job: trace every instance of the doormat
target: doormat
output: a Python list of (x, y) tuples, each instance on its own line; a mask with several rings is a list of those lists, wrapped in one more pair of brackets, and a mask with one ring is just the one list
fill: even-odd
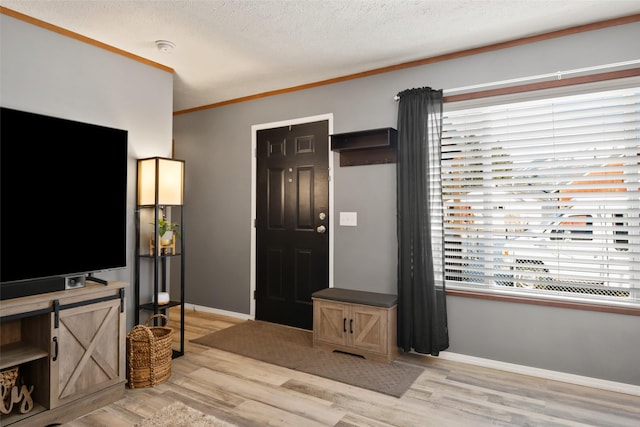
[(423, 371), (421, 367), (392, 362), (390, 364), (368, 360), (348, 354), (313, 348), (313, 332), (263, 321), (247, 321), (192, 340), (191, 342), (238, 354), (258, 360), (352, 385), (400, 398)]

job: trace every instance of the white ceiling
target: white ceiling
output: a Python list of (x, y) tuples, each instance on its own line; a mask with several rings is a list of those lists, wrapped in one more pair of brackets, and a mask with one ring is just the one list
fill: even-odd
[[(174, 69), (174, 111), (182, 110), (319, 81), (575, 26), (640, 13), (640, 0), (285, 0), (0, 0), (0, 5), (123, 50)], [(171, 53), (160, 52), (154, 42), (159, 39), (172, 41), (176, 47)]]

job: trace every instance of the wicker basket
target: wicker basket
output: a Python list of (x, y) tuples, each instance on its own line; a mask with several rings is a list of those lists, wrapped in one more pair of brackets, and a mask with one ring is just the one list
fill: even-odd
[[(168, 319), (165, 315), (157, 314), (150, 317), (144, 325), (136, 325), (127, 335), (128, 387), (133, 388), (152, 387), (165, 381), (171, 376), (172, 350), (172, 340), (173, 332), (172, 328), (167, 327)], [(149, 327), (150, 322), (157, 317), (164, 319), (164, 326), (157, 326)]]
[(16, 384), (18, 376), (19, 371), (19, 367), (16, 366), (11, 368), (0, 371), (0, 383), (4, 386), (3, 390), (4, 392), (2, 396), (1, 396), (3, 400), (7, 398), (12, 389)]

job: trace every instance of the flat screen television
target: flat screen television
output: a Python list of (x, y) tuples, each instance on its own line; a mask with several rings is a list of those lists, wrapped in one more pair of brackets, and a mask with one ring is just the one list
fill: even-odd
[(94, 278), (94, 273), (126, 267), (128, 131), (2, 107), (0, 111), (0, 300), (83, 286), (86, 278)]

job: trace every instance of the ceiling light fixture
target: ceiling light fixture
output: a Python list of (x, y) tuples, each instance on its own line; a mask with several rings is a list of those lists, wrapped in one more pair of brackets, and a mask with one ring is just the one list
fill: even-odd
[(175, 44), (173, 42), (165, 40), (156, 40), (155, 43), (159, 51), (167, 53), (170, 52), (175, 48)]

